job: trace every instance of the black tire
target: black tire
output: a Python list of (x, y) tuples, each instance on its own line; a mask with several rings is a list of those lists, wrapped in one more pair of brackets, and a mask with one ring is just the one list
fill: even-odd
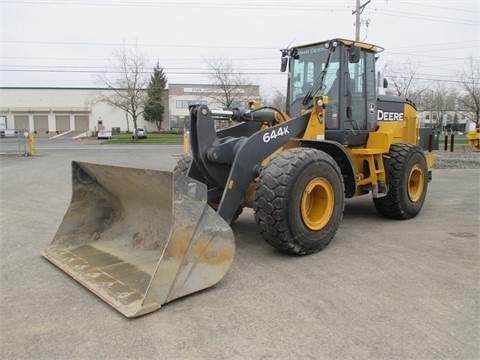
[(375, 207), (378, 213), (384, 217), (403, 220), (415, 217), (421, 210), (427, 193), (428, 175), (428, 170), (426, 161), (423, 150), (416, 145), (404, 143), (399, 143), (391, 146), (389, 153), (389, 158), (387, 169), (387, 175), (388, 191), (387, 196), (373, 199)]
[(261, 172), (256, 189), (253, 207), (255, 220), (266, 242), (281, 251), (292, 254), (305, 255), (320, 251), (330, 243), (334, 236), (343, 217), (344, 205), (344, 186), (342, 174), (336, 162), (327, 154), (319, 150), (307, 148), (295, 148), (283, 151), (273, 158)]
[(186, 175), (191, 163), (192, 163), (193, 159), (191, 155), (182, 155), (181, 159), (178, 161), (174, 168), (174, 170), (175, 172), (178, 168), (182, 173), (182, 174)]
[[(178, 169), (185, 175), (187, 175), (187, 172), (194, 158), (190, 155), (182, 155), (182, 157), (177, 163), (174, 168), (174, 172)], [(242, 213), (244, 208), (245, 207), (241, 206), (240, 205), (237, 209), (237, 211), (231, 221), (232, 224)], [(211, 208), (212, 208), (216, 211), (218, 208), (218, 203), (210, 201), (207, 201)], [(208, 182), (205, 178), (202, 182), (206, 184), (208, 189), (210, 187)]]

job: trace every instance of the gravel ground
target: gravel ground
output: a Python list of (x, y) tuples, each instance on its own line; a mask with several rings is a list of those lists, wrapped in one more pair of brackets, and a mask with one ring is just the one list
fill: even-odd
[(457, 169), (480, 169), (480, 152), (477, 152), (470, 149), (459, 149), (452, 152), (441, 150), (437, 150), (432, 152), (435, 158), (434, 167), (436, 169), (446, 169), (450, 168)]

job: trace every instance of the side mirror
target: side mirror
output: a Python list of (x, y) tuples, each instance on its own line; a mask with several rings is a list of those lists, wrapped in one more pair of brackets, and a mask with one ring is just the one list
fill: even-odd
[(359, 47), (353, 46), (351, 46), (349, 52), (349, 62), (352, 63), (358, 63), (360, 60), (361, 54), (361, 50)]

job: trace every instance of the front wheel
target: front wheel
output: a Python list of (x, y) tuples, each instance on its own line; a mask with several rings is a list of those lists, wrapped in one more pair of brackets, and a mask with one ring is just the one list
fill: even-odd
[(342, 174), (336, 162), (327, 154), (319, 150), (307, 148), (295, 148), (283, 151), (272, 159), (261, 172), (257, 184), (253, 206), (255, 219), (266, 242), (284, 252), (301, 255), (309, 254), (320, 251), (328, 245), (333, 238), (343, 217), (344, 203), (344, 187)]
[(387, 196), (373, 199), (376, 210), (381, 215), (389, 218), (400, 219), (409, 219), (414, 217), (419, 213), (423, 206), (427, 191), (428, 177), (428, 170), (426, 160), (422, 149), (415, 145), (404, 143), (392, 145), (389, 152), (389, 159), (387, 168), (388, 190)]

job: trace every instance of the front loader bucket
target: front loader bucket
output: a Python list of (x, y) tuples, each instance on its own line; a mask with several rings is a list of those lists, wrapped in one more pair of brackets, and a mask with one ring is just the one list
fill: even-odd
[(184, 175), (180, 171), (170, 172), (119, 167), (77, 162), (72, 163), (73, 190), (71, 203), (50, 245), (43, 251), (42, 255), (126, 316), (133, 317), (154, 311), (169, 301), (212, 286), (222, 279), (232, 264), (234, 253), (234, 236), (230, 227), (207, 203), (207, 190), (205, 185)]

